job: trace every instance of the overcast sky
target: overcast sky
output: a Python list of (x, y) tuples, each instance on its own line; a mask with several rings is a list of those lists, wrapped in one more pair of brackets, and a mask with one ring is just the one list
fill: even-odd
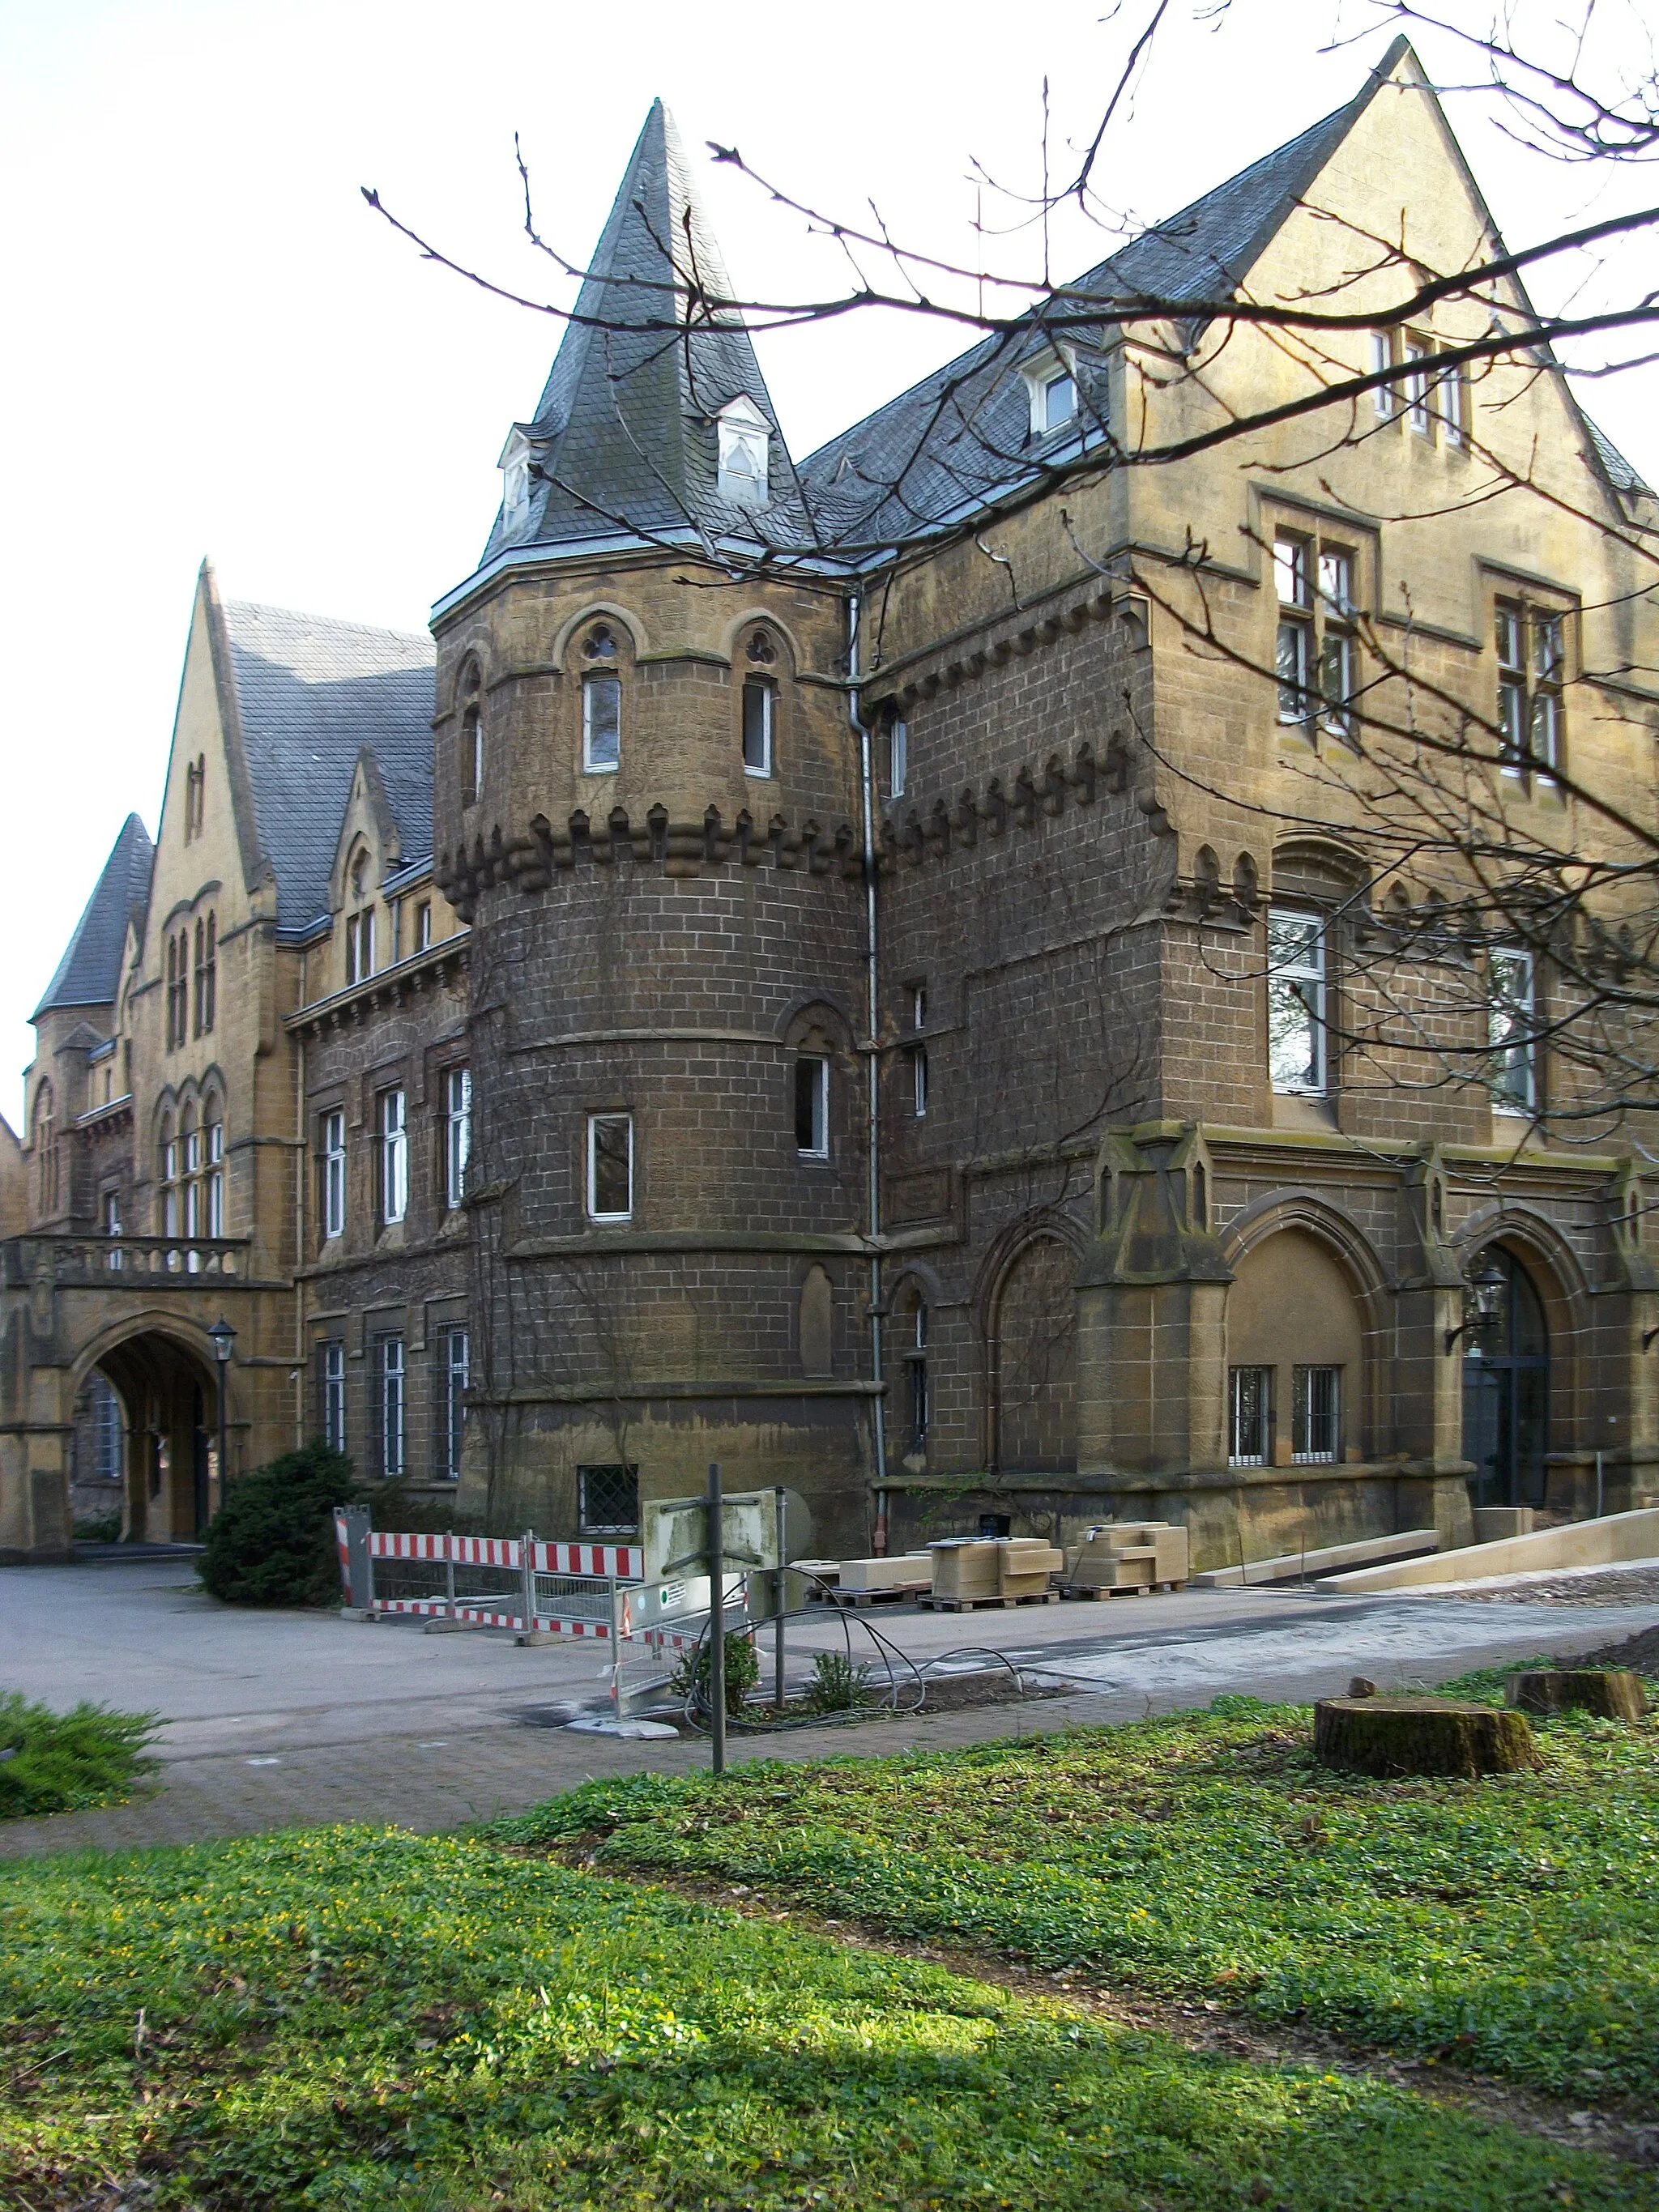
[[(1029, 188), (1038, 178), (1043, 77), (1052, 83), (1054, 168), (1093, 120), (1154, 0), (1114, 15), (1109, 0), (841, 0), (835, 7), (501, 0), (0, 0), (0, 188), (6, 208), (6, 341), (0, 352), (1, 550), (10, 640), (3, 784), (7, 859), (0, 875), (0, 1112), (17, 1121), (27, 1021), (123, 820), (135, 808), (154, 833), (195, 573), (210, 554), (225, 595), (418, 630), (432, 603), (476, 562), (500, 495), (495, 464), (507, 423), (532, 410), (558, 336), (553, 322), (494, 301), (421, 259), (362, 204), (359, 185), (504, 279), (568, 297), (520, 240), (512, 134), (521, 133), (545, 229), (575, 258), (590, 250), (652, 96), (675, 112), (738, 290), (774, 294), (845, 281), (826, 247), (730, 170), (707, 167), (703, 142), (725, 141), (801, 198), (855, 216), (869, 194), (895, 234), (956, 258), (971, 257), (975, 158), (998, 179)], [(1363, 33), (1376, 11), (1356, 0), (1212, 1), (1176, 0), (1098, 177), (1103, 198), (1132, 222), (1164, 216), (1347, 98), (1388, 33), (1324, 52), (1334, 28)], [(938, 325), (846, 322), (763, 342), (762, 365), (798, 456), (957, 348)], [(1512, 245), (1635, 199), (1642, 179), (1565, 171), (1516, 149), (1481, 101), (1460, 100), (1452, 118)], [(1587, 404), (1651, 481), (1659, 466), (1659, 371), (1590, 386)], [(1073, 219), (1051, 239), (1056, 275), (1080, 270), (1110, 246)], [(1602, 34), (1637, 65), (1640, 9), (1614, 0)], [(993, 250), (1035, 272), (1041, 241), (1027, 231)], [(1437, 76), (1467, 70), (1423, 40)]]

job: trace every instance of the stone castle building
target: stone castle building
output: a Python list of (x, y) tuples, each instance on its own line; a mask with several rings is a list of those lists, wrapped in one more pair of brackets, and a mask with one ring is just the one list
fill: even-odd
[[(0, 1558), (61, 1556), (75, 1510), (145, 1535), (191, 1534), (233, 1475), (314, 1434), (495, 1525), (564, 1536), (632, 1529), (641, 1496), (684, 1494), (718, 1458), (730, 1488), (787, 1484), (799, 1548), (860, 1551), (988, 1525), (1059, 1534), (1115, 1513), (1186, 1520), (1201, 1565), (1426, 1525), (1465, 1535), (1471, 1498), (1589, 1510), (1597, 1463), (1611, 1504), (1659, 1488), (1659, 1279), (1644, 1250), (1643, 1151), (1613, 1116), (1571, 1146), (1528, 1133), (1528, 1110), (1580, 1079), (1538, 1021), (1458, 1079), (1423, 1082), (1352, 1014), (1371, 986), (1355, 951), (1392, 894), (1352, 783), (1314, 774), (1367, 679), (1364, 639), (1392, 638), (1437, 693), (1501, 720), (1518, 685), (1549, 745), (1513, 777), (1513, 805), (1581, 851), (1599, 835), (1575, 782), (1651, 819), (1659, 709), (1651, 494), (1584, 417), (1557, 370), (1419, 368), (1483, 330), (1485, 312), (1454, 297), (1410, 333), (1328, 333), (1328, 362), (1397, 374), (1327, 440), (1292, 416), (1234, 444), (1203, 444), (1217, 422), (1317, 394), (1316, 349), (1181, 305), (1336, 292), (1380, 316), (1401, 296), (1398, 265), (1353, 276), (1353, 239), (1401, 235), (1418, 270), (1467, 266), (1496, 235), (1434, 98), (1402, 44), (1346, 106), (1079, 278), (1072, 298), (1157, 295), (1162, 314), (992, 337), (797, 465), (739, 322), (674, 323), (673, 240), (726, 282), (667, 116), (648, 117), (538, 406), (507, 439), (501, 513), (483, 556), (416, 638), (228, 602), (201, 575), (155, 845), (130, 821), (40, 1006), (22, 1139), (0, 1158)], [(1443, 947), (1407, 969), (1426, 1023), (1457, 1024)], [(221, 1471), (212, 1324), (234, 1327)], [(1489, 453), (1534, 486), (1477, 500)], [(1553, 986), (1532, 965), (1509, 979), (1535, 1013)], [(1155, 468), (1117, 454), (1186, 443)]]

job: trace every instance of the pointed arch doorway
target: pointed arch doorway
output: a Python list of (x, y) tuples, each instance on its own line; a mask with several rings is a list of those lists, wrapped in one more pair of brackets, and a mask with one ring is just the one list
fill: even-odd
[(1505, 1249), (1496, 1245), (1479, 1256), (1504, 1279), (1491, 1321), (1467, 1334), (1463, 1367), (1463, 1456), (1474, 1463), (1470, 1495), (1474, 1506), (1544, 1505), (1546, 1499), (1550, 1365), (1547, 1328), (1542, 1300), (1524, 1265)]

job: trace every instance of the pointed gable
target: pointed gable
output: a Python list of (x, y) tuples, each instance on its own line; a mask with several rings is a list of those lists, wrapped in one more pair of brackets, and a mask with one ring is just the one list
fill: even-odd
[[(519, 544), (574, 550), (585, 543), (667, 536), (684, 540), (690, 526), (712, 535), (799, 544), (805, 524), (778, 422), (746, 329), (736, 315), (688, 324), (689, 280), (714, 297), (732, 297), (731, 282), (696, 191), (672, 120), (659, 100), (647, 115), (532, 420), (514, 426), (502, 457), (506, 495), (483, 562)], [(767, 434), (765, 496), (733, 498), (720, 491), (721, 416), (744, 398)]]
[(48, 988), (30, 1020), (37, 1022), (52, 1010), (113, 1005), (118, 997), (121, 969), (129, 926), (136, 908), (142, 911), (149, 898), (154, 848), (142, 820), (136, 812), (128, 816)]
[(424, 855), (431, 846), (434, 650), (430, 639), (250, 604), (229, 602), (222, 609), (236, 714), (259, 850), (275, 874), (279, 926), (301, 931), (328, 911), (331, 878), (343, 817), (362, 751), (370, 750), (406, 856)]

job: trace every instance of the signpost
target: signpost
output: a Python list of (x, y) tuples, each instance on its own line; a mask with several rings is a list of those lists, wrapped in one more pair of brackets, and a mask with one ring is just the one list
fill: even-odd
[(776, 1670), (781, 1698), (783, 1660), (781, 1613), (786, 1601), (782, 1539), (784, 1493), (780, 1488), (726, 1495), (719, 1464), (709, 1464), (706, 1492), (702, 1498), (647, 1501), (643, 1509), (644, 1589), (641, 1594), (644, 1619), (657, 1619), (663, 1609), (664, 1586), (683, 1582), (706, 1566), (708, 1579), (708, 1630), (712, 1765), (717, 1775), (726, 1769), (725, 1638), (728, 1581), (766, 1572), (776, 1592), (774, 1601), (778, 1613)]

